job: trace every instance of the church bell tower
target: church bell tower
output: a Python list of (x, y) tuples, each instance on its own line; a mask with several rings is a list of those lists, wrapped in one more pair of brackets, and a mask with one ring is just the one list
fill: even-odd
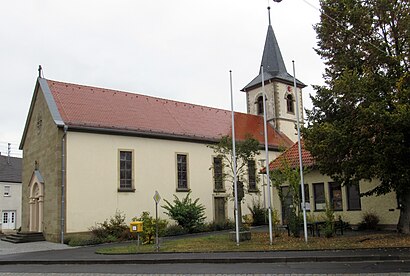
[[(259, 74), (248, 84), (240, 91), (246, 92), (247, 108), (247, 113), (257, 115), (263, 116), (263, 104), (262, 81), (262, 74), (264, 82), (264, 89), (266, 96), (266, 112), (268, 122), (278, 130), (286, 135), (293, 141), (297, 142), (296, 119), (296, 108), (299, 108), (299, 114), (303, 114), (302, 89), (307, 86), (297, 79), (296, 82), (297, 90), (295, 95), (293, 84), (294, 80), (293, 76), (288, 73), (285, 66), (280, 49), (271, 24), (270, 13), (270, 7), (268, 7), (269, 22)], [(295, 97), (298, 97), (299, 106), (296, 107)], [(303, 116), (300, 117), (300, 123), (303, 124)]]

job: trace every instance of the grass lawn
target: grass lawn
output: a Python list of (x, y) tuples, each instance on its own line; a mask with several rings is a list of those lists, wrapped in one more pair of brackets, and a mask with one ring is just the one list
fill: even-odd
[[(250, 241), (241, 242), (238, 247), (235, 242), (230, 240), (228, 234), (218, 234), (200, 237), (196, 237), (166, 240), (160, 244), (160, 252), (213, 252), (236, 251), (266, 251), (289, 250), (314, 250), (337, 249), (372, 248), (403, 247), (410, 247), (410, 235), (405, 235), (394, 233), (366, 233), (362, 235), (346, 235), (329, 238), (321, 237), (308, 237), (308, 243), (305, 242), (303, 237), (299, 238), (288, 237), (286, 234), (274, 238), (273, 245), (269, 245), (269, 233), (259, 232), (254, 232)], [(151, 244), (149, 245), (140, 245), (138, 249), (136, 243), (135, 243), (100, 249), (95, 253), (104, 254), (130, 254), (155, 252), (155, 246)]]

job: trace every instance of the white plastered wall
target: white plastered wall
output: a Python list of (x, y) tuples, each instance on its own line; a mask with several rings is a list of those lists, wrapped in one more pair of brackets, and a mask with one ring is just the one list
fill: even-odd
[[(140, 216), (143, 211), (149, 211), (151, 215), (155, 217), (155, 203), (153, 199), (154, 194), (157, 190), (162, 198), (159, 205), (159, 217), (168, 219), (160, 206), (164, 204), (163, 198), (172, 202), (174, 193), (180, 198), (185, 196), (187, 192), (176, 192), (176, 153), (186, 153), (188, 157), (188, 175), (189, 187), (192, 191), (191, 198), (200, 198), (199, 202), (205, 206), (207, 221), (212, 221), (214, 217), (214, 196), (222, 196), (214, 194), (212, 172), (211, 167), (214, 154), (213, 150), (209, 148), (204, 144), (169, 140), (73, 132), (69, 131), (67, 135), (66, 204), (66, 232), (70, 233), (88, 231), (90, 227), (107, 219), (114, 215), (116, 210), (123, 212), (126, 216), (127, 223), (133, 216)], [(134, 187), (136, 192), (118, 192), (118, 150), (131, 150), (135, 153), (133, 166), (135, 179)], [(233, 219), (233, 202), (231, 198), (231, 184), (225, 182), (227, 199), (227, 213), (229, 218)], [(261, 194), (246, 195), (242, 207), (244, 215), (249, 212), (247, 206), (252, 204), (252, 197), (263, 199)], [(270, 156), (271, 160), (279, 154), (271, 151)], [(264, 158), (264, 151), (257, 159)], [(260, 189), (261, 181), (258, 185)]]

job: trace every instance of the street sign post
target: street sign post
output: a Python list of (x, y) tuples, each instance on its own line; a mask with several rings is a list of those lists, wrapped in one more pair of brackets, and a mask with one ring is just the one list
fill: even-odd
[(159, 245), (158, 230), (158, 204), (161, 199), (160, 195), (159, 195), (158, 191), (155, 191), (153, 198), (155, 202), (156, 208), (155, 206), (156, 212), (156, 250), (158, 253), (159, 249)]

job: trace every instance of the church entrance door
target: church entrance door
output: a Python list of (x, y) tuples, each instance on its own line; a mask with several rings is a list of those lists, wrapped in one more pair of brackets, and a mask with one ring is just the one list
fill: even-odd
[[(29, 186), (30, 187), (29, 206), (29, 231), (34, 232), (43, 232), (43, 212), (44, 190), (44, 185), (38, 178), (34, 173)], [(40, 177), (41, 180), (43, 179)]]
[(216, 197), (214, 198), (215, 218), (215, 222), (218, 223), (222, 223), (226, 222), (226, 198), (224, 197)]

